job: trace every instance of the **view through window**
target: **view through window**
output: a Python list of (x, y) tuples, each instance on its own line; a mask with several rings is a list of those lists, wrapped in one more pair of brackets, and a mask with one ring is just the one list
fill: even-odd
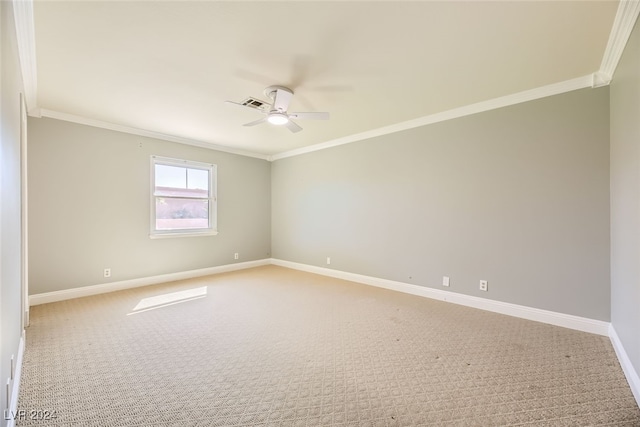
[(152, 234), (211, 234), (215, 232), (215, 165), (182, 160), (164, 158), (152, 156)]

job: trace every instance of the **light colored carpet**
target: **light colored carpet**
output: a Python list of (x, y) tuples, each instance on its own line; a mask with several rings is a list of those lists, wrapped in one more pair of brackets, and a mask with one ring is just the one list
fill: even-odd
[(58, 419), (46, 422), (20, 420), (17, 425), (112, 426), (552, 426), (640, 426), (640, 414), (608, 338), (273, 266), (252, 269), (32, 307), (18, 409), (55, 411)]

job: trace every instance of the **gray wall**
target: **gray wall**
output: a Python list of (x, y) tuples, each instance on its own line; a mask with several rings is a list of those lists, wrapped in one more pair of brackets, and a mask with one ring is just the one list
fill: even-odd
[[(35, 294), (104, 283), (268, 258), (270, 254), (270, 163), (262, 160), (50, 119), (29, 118), (29, 260), (30, 294)], [(218, 224), (219, 235), (215, 236), (149, 239), (150, 205), (150, 156), (156, 155), (217, 164)], [(103, 268), (112, 268), (112, 278), (103, 278)], [(235, 251), (241, 255), (237, 262), (233, 257)]]
[[(330, 268), (441, 289), (442, 275), (451, 276), (450, 291), (606, 321), (610, 321), (609, 215), (609, 91), (607, 87), (577, 91), (277, 161), (272, 166), (272, 248), (274, 258), (326, 267), (326, 256), (331, 256)], [(477, 290), (480, 278), (490, 281), (488, 294)]]
[[(10, 374), (10, 359), (13, 354), (17, 358), (22, 329), (21, 322), (21, 181), (20, 173), (21, 167), (20, 142), (20, 94), (22, 86), (19, 70), (15, 29), (11, 2), (1, 1), (0, 6), (1, 65), (0, 149), (0, 363), (0, 410), (4, 413), (6, 398), (6, 382)], [(0, 425), (4, 426), (6, 422), (1, 415)]]
[(615, 74), (610, 88), (611, 94), (611, 280), (612, 324), (622, 342), (626, 352), (633, 364), (636, 372), (640, 373), (640, 29), (637, 23), (629, 40)]

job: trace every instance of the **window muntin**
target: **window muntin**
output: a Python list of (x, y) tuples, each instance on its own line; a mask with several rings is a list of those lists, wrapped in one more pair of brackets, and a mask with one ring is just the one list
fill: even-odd
[(216, 234), (216, 165), (197, 162), (152, 156), (151, 165), (151, 237), (160, 237)]

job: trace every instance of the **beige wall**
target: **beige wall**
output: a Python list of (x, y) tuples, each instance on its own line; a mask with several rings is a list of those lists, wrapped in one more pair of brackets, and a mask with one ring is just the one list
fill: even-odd
[[(10, 359), (13, 354), (17, 359), (21, 332), (21, 283), (22, 279), (21, 264), (21, 179), (20, 128), (20, 94), (22, 86), (19, 70), (16, 38), (12, 6), (12, 2), (0, 1), (1, 77), (0, 142), (0, 331), (0, 411), (4, 414), (6, 398), (6, 382), (10, 375)], [(0, 419), (0, 425), (4, 426), (6, 422), (3, 415)]]
[(640, 27), (637, 23), (629, 40), (615, 74), (610, 88), (611, 94), (611, 252), (612, 323), (636, 371), (640, 374)]
[[(444, 275), (452, 277), (450, 291), (612, 322), (637, 372), (640, 367), (640, 168), (640, 30), (635, 28), (610, 88), (586, 89), (278, 161), (274, 163), (48, 119), (30, 118), (30, 269), (32, 294), (233, 263), (233, 252), (239, 252), (243, 261), (273, 257), (320, 266), (331, 256), (330, 268), (438, 288)], [(153, 154), (218, 164), (218, 237), (149, 240), (149, 156)], [(16, 133), (19, 127), (15, 100), (19, 93), (14, 41), (7, 19), (10, 4), (2, 2), (3, 63), (2, 68), (2, 147), (5, 152), (0, 176), (2, 256), (0, 268), (2, 360), (16, 349), (18, 336), (19, 247), (19, 184)], [(479, 279), (489, 280), (489, 293), (478, 291)], [(112, 268), (113, 278), (102, 278), (102, 269)], [(7, 374), (3, 363), (0, 380)]]
[[(640, 101), (640, 28), (634, 29), (610, 88), (586, 89), (283, 160), (275, 163), (49, 119), (29, 118), (30, 148), (30, 264), (31, 294), (235, 263), (233, 252), (240, 252), (239, 262), (274, 257), (324, 267), (326, 256), (333, 258), (330, 268), (438, 288), (444, 275), (452, 277), (450, 291), (612, 322), (636, 371), (640, 372)], [(0, 187), (0, 383), (9, 375), (7, 359), (17, 353), (20, 336), (20, 184), (19, 99), (21, 88), (11, 2), (1, 2), (2, 84)], [(218, 236), (149, 240), (149, 156), (153, 154), (218, 164)], [(478, 291), (479, 279), (489, 280), (489, 293)], [(104, 279), (102, 270), (112, 268), (112, 278)], [(5, 388), (0, 386), (0, 402), (6, 402)]]
[[(272, 169), (272, 245), (274, 258), (325, 267), (326, 257), (331, 256), (330, 268), (441, 289), (442, 275), (451, 277), (451, 286), (445, 290), (605, 321), (610, 321), (609, 217), (609, 90), (605, 88), (585, 89), (273, 162)], [(478, 291), (479, 279), (489, 280), (489, 292)]]
[[(270, 257), (270, 163), (262, 160), (50, 119), (29, 118), (29, 256), (30, 294), (36, 294), (103, 283), (185, 271), (266, 258)], [(215, 236), (149, 239), (150, 203), (150, 155), (213, 163), (217, 165), (218, 223), (219, 234)], [(112, 278), (103, 277), (103, 268), (112, 268)], [(236, 251), (241, 255), (237, 262), (233, 256)]]

